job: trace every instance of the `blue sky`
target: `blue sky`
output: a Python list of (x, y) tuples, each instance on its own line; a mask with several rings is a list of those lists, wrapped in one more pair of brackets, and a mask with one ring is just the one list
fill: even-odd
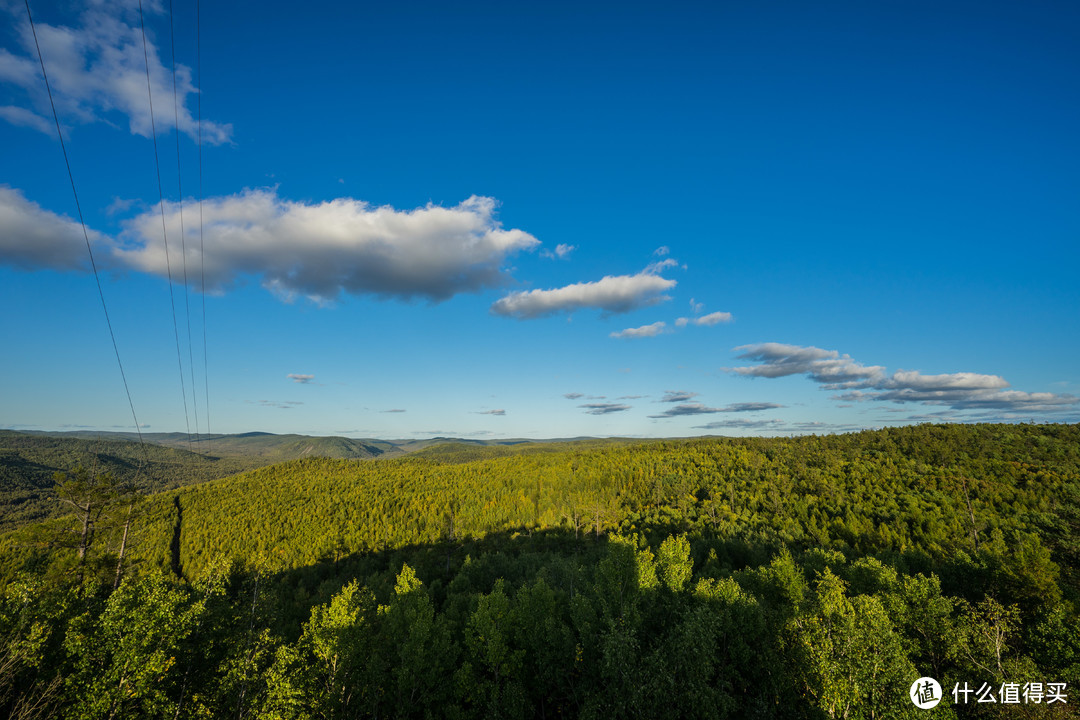
[[(269, 431), (393, 438), (445, 435), (478, 437), (659, 436), (819, 433), (929, 421), (1079, 421), (1080, 417), (1080, 133), (1080, 9), (1073, 3), (542, 3), (350, 3), (304, 10), (280, 2), (202, 4), (200, 77), (193, 2), (173, 3), (174, 48), (167, 3), (145, 5), (147, 53), (143, 53), (137, 3), (30, 3), (138, 422), (150, 431), (205, 430), (220, 432)], [(96, 289), (23, 4), (3, 0), (0, 13), (0, 300), (5, 306), (0, 371), (0, 426), (18, 429), (130, 429), (134, 426)], [(146, 79), (148, 57), (164, 200), (160, 207)], [(201, 241), (198, 158), (200, 96), (203, 156)]]

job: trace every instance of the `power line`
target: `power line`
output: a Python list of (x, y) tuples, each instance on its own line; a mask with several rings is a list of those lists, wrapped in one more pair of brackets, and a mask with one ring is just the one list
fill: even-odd
[(193, 396), (193, 403), (192, 408), (195, 419), (196, 431), (196, 448), (199, 442), (199, 427), (197, 401), (191, 333), (190, 310), (186, 256), (186, 235), (183, 216), (183, 200), (178, 102), (178, 96), (176, 79), (175, 34), (174, 29), (172, 0), (169, 0), (169, 16), (174, 104), (174, 116), (177, 162), (177, 174), (179, 198), (179, 215), (182, 245), (183, 279), (186, 324), (189, 353), (189, 367)]
[(196, 95), (198, 111), (198, 156), (200, 237), (200, 272), (202, 311), (204, 376), (205, 398), (205, 410), (207, 430), (207, 446), (210, 453), (210, 423), (207, 346), (205, 269), (204, 232), (203, 217), (203, 173), (201, 104), (202, 88), (201, 65), (201, 0), (196, 0), (197, 58), (197, 81), (199, 85), (199, 91)]
[(139, 0), (139, 13), (145, 64), (155, 164), (159, 194), (159, 205), (162, 223), (172, 317), (185, 416), (185, 425), (188, 438), (189, 451), (191, 451), (190, 438), (190, 424), (186, 399), (186, 391), (182, 363), (178, 327), (176, 316), (175, 301), (168, 246), (163, 194), (158, 147), (156, 135), (156, 126), (154, 118), (148, 56), (142, 0)]
[(145, 461), (149, 460), (141, 430), (133, 403), (108, 310), (99, 274), (88, 237), (88, 233), (78, 196), (71, 166), (58, 117), (57, 111), (44, 63), (36, 30), (28, 0), (24, 0), (28, 18), (31, 28), (56, 127), (84, 238), (95, 279), (96, 285), (124, 388), (140, 443), (143, 449)]

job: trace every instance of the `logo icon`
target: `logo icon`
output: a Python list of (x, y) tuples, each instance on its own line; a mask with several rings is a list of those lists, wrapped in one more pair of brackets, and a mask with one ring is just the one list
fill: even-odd
[(914, 705), (921, 709), (930, 709), (936, 707), (940, 702), (942, 698), (942, 689), (939, 683), (934, 679), (930, 677), (922, 677), (915, 681), (910, 688), (909, 695)]

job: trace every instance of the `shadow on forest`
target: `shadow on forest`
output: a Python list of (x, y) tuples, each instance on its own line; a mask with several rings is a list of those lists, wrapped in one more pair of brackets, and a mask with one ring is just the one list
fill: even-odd
[(176, 513), (176, 517), (173, 528), (173, 532), (170, 544), (170, 569), (177, 578), (184, 579), (181, 560), (181, 536), (183, 517), (183, 510), (180, 501), (180, 497), (178, 493), (173, 499), (173, 503)]
[[(382, 603), (391, 601), (395, 580), (403, 565), (408, 564), (425, 585), (436, 609), (442, 609), (450, 595), (490, 592), (500, 578), (509, 587), (520, 587), (541, 578), (551, 587), (571, 597), (589, 583), (598, 564), (611, 553), (608, 534), (577, 533), (567, 528), (516, 528), (472, 538), (325, 556), (311, 565), (268, 573), (265, 586), (275, 590), (281, 631), (297, 633), (315, 605), (328, 603), (345, 585), (354, 580), (370, 589)], [(687, 533), (690, 545), (694, 576), (717, 579), (768, 565), (781, 553), (788, 550), (805, 573), (808, 584), (828, 568), (845, 575), (844, 568), (859, 557), (871, 556), (901, 574), (938, 575), (944, 592), (976, 602), (988, 593), (1008, 601), (1024, 601), (1001, 582), (1001, 564), (983, 556), (960, 555), (935, 559), (921, 551), (844, 552), (803, 544), (792, 544), (768, 537), (721, 537), (681, 523), (669, 523), (637, 528), (638, 535), (629, 538), (643, 548), (645, 543), (655, 552), (665, 538)]]
[[(520, 587), (542, 577), (549, 586), (572, 597), (591, 576), (593, 568), (610, 553), (608, 534), (578, 533), (566, 528), (519, 528), (490, 533), (482, 537), (423, 544), (413, 544), (367, 552), (354, 552), (334, 557), (328, 555), (313, 564), (268, 574), (266, 586), (276, 589), (284, 627), (296, 632), (307, 619), (313, 606), (326, 603), (353, 579), (370, 589), (382, 603), (391, 601), (395, 580), (405, 564), (410, 566), (425, 586), (436, 608), (442, 609), (449, 595), (463, 592), (490, 592), (497, 580), (503, 580), (508, 587)], [(736, 570), (767, 564), (782, 546), (745, 540), (692, 537), (695, 570), (720, 576)], [(666, 537), (687, 532), (685, 525), (651, 526), (644, 534), (654, 548)]]

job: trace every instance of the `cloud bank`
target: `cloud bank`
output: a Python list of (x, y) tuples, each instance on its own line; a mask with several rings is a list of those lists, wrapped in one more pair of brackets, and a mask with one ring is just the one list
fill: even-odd
[(778, 419), (759, 420), (739, 419), (722, 420), (693, 427), (701, 429), (720, 430), (762, 431), (775, 433), (794, 434), (841, 433), (861, 430), (866, 428), (855, 424), (839, 424), (820, 422), (789, 422)]
[(804, 347), (775, 343), (756, 344), (734, 348), (743, 351), (737, 357), (759, 362), (757, 366), (726, 368), (730, 372), (746, 376), (774, 378), (800, 374), (804, 374), (831, 389), (856, 386), (866, 382), (875, 382), (883, 378), (884, 366), (865, 366), (855, 362), (847, 355), (841, 356), (838, 352), (812, 347)]
[[(496, 218), (496, 202), (493, 198), (473, 196), (452, 208), (431, 205), (404, 212), (388, 206), (376, 207), (349, 197), (312, 205), (279, 199), (274, 191), (257, 190), (204, 203), (206, 254), (204, 258), (208, 283), (220, 288), (245, 275), (261, 277), (264, 286), (288, 299), (300, 295), (321, 301), (334, 300), (342, 294), (370, 294), (386, 298), (440, 302), (457, 294), (505, 284), (509, 280), (501, 265), (510, 254), (535, 247), (540, 241), (521, 230), (504, 230)], [(136, 248), (119, 252), (127, 265), (158, 274), (165, 273), (166, 261), (161, 243), (145, 243), (161, 220), (146, 212), (130, 223), (126, 235), (136, 237)], [(179, 232), (179, 205), (169, 204), (166, 213), (167, 225)], [(190, 264), (198, 261), (197, 231), (187, 244)]]
[(577, 283), (555, 289), (514, 292), (491, 305), (491, 313), (521, 319), (533, 319), (560, 313), (589, 308), (599, 309), (609, 314), (625, 313), (638, 308), (657, 304), (671, 298), (661, 294), (674, 287), (678, 282), (662, 277), (651, 267), (635, 275), (607, 276), (598, 281)]
[[(496, 216), (496, 202), (492, 198), (472, 196), (455, 207), (428, 206), (406, 211), (347, 198), (312, 204), (283, 200), (274, 190), (262, 189), (203, 201), (204, 254), (200, 255), (199, 229), (190, 222), (185, 224), (188, 267), (204, 266), (207, 288), (219, 292), (252, 277), (286, 301), (303, 296), (319, 302), (332, 302), (344, 294), (439, 302), (456, 295), (504, 285), (511, 280), (502, 265), (511, 254), (535, 248), (540, 241), (524, 231), (503, 229)], [(86, 263), (86, 249), (78, 223), (29, 203), (18, 190), (0, 187), (0, 262), (25, 269), (81, 269)], [(101, 267), (133, 270), (166, 277), (167, 267), (159, 210), (154, 208), (125, 221), (119, 239), (92, 232), (90, 241), (102, 249), (97, 255)], [(165, 204), (171, 265), (177, 267), (180, 249), (180, 204)]]
[(669, 393), (662, 402), (679, 402), (681, 403), (657, 415), (652, 415), (648, 417), (656, 419), (695, 415), (723, 413), (735, 413), (754, 412), (785, 407), (779, 404), (762, 402), (730, 404), (719, 408), (709, 407), (699, 402), (681, 402), (695, 395), (695, 393)]
[[(171, 66), (163, 61), (148, 32), (145, 56), (136, 10), (121, 3), (90, 3), (75, 27), (35, 22), (37, 35), (59, 115), (63, 124), (86, 124), (99, 121), (112, 122), (123, 115), (133, 134), (150, 137), (152, 130), (146, 75), (148, 65), (153, 93), (169, 111), (156, 113), (154, 118), (159, 133), (166, 132), (179, 125), (179, 130), (195, 140), (199, 131), (190, 106), (198, 90), (193, 84), (191, 69), (181, 64), (176, 66), (177, 118), (172, 111), (173, 76)], [(11, 5), (20, 52), (0, 48), (0, 82), (20, 88), (25, 93), (26, 105), (11, 105), (0, 108), (0, 117), (13, 124), (53, 133), (55, 129), (30, 26), (21, 6)], [(230, 140), (232, 125), (204, 120), (201, 125), (204, 143), (219, 144)]]
[(773, 378), (802, 374), (821, 384), (824, 389), (847, 391), (832, 398), (844, 402), (875, 401), (947, 406), (955, 410), (996, 410), (1020, 413), (1054, 413), (1074, 408), (1080, 401), (1077, 396), (1044, 392), (1032, 393), (1008, 389), (1010, 384), (1002, 377), (968, 372), (928, 375), (914, 371), (900, 370), (888, 375), (884, 367), (863, 365), (836, 351), (773, 343), (737, 347), (740, 358), (755, 361), (757, 365), (724, 369), (743, 376)]

